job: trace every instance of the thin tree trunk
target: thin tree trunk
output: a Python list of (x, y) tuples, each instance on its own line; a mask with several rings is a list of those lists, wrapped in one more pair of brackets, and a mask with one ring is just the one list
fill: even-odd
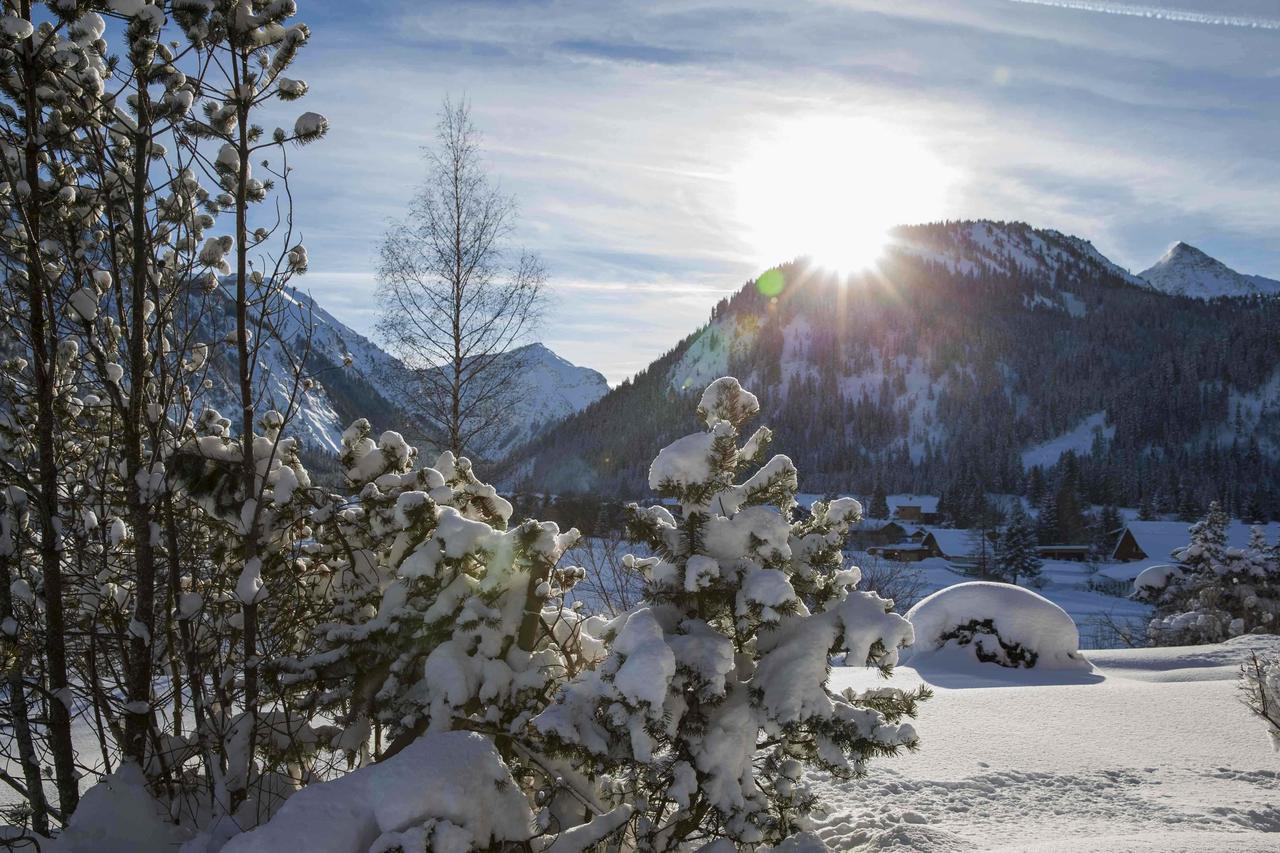
[(147, 235), (146, 204), (148, 187), (149, 105), (146, 90), (146, 69), (138, 69), (138, 131), (135, 137), (132, 213), (129, 340), (128, 347), (130, 386), (122, 431), (127, 475), (126, 498), (132, 526), (135, 565), (134, 624), (130, 626), (130, 658), (126, 691), (130, 707), (125, 719), (124, 755), (145, 767), (147, 734), (149, 726), (153, 671), (152, 644), (155, 638), (155, 599), (156, 559), (151, 527), (152, 515), (139, 480), (144, 471), (144, 420), (148, 366), (145, 307), (150, 263)]
[(460, 181), (462, 164), (456, 150), (451, 153), (454, 205), (453, 236), (454, 240), (452, 280), (453, 292), (451, 326), (453, 349), (453, 363), (452, 408), (450, 425), (451, 433), (451, 448), (456, 456), (460, 457), (463, 453), (462, 442), (461, 403), (463, 384), (462, 374), (463, 364), (462, 348), (463, 344), (462, 314), (464, 281), (462, 267), (464, 202)]
[[(56, 519), (58, 502), (58, 472), (55, 451), (55, 419), (52, 368), (53, 343), (52, 318), (46, 316), (46, 302), (50, 295), (38, 252), (41, 237), (39, 156), (40, 112), (34, 79), (37, 72), (32, 39), (23, 40), (23, 60), (26, 85), (25, 122), (25, 177), (32, 194), (26, 213), (28, 220), (27, 270), (29, 285), (29, 318), (35, 381), (39, 498), (36, 502), (40, 532), (40, 555), (46, 610), (45, 654), (49, 689), (55, 698), (50, 704), (48, 730), (61, 811), (67, 819), (77, 806), (79, 793), (74, 764), (70, 710), (64, 698), (68, 696), (63, 580)], [(21, 17), (31, 21), (31, 0), (21, 0)]]
[[(249, 105), (241, 99), (238, 103), (237, 148), (239, 158), (236, 193), (236, 232), (234, 242), (236, 254), (236, 310), (238, 385), (241, 408), (242, 473), (245, 501), (256, 501), (256, 466), (253, 450), (254, 428), (254, 398), (252, 380), (248, 304), (247, 185), (249, 169)], [(249, 717), (248, 743), (246, 749), (247, 761), (252, 765), (258, 698), (257, 645), (258, 615), (256, 602), (243, 603), (244, 711)], [(245, 565), (258, 558), (258, 509), (256, 505), (244, 539), (242, 555)], [(234, 90), (240, 92), (242, 81), (247, 77), (247, 57), (238, 53), (232, 61)], [(235, 792), (232, 803), (238, 807), (246, 792), (242, 790)]]
[[(25, 652), (19, 651), (6, 675), (10, 719), (26, 786), (28, 802), (32, 811), (32, 830), (46, 837), (49, 833), (49, 814), (27, 708), (27, 696), (22, 674), (27, 658)], [(12, 578), (7, 561), (0, 561), (0, 620), (13, 618), (13, 610), (10, 589)]]

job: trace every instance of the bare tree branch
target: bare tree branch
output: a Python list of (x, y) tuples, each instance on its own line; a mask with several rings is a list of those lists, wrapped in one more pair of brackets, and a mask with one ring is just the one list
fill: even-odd
[(496, 430), (509, 416), (510, 407), (523, 393), (518, 378), (525, 365), (510, 352), (529, 337), (540, 321), (545, 300), (546, 273), (538, 257), (525, 251), (513, 255), (506, 244), (513, 231), (517, 205), (489, 182), (480, 157), (480, 135), (472, 123), (468, 101), (445, 101), (440, 112), (436, 147), (427, 150), (428, 176), (412, 201), (408, 217), (388, 228), (381, 249), (378, 293), (380, 312), (376, 327), (378, 335), (404, 366), (388, 379), (400, 391), (409, 413), (423, 423), (427, 439), (457, 455), (488, 456), (495, 448)]

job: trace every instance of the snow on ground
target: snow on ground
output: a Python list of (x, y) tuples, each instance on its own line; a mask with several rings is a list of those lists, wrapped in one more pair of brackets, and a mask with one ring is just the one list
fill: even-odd
[[(1237, 700), (1238, 666), (1252, 647), (1267, 645), (1280, 652), (1280, 637), (1252, 638), (1212, 646), (1087, 652), (1095, 673), (1042, 673), (984, 665), (985, 671), (948, 679), (933, 670), (925, 677), (907, 665), (898, 668), (892, 681), (908, 688), (928, 679), (935, 684), (935, 697), (924, 705), (917, 725), (923, 742), (919, 752), (874, 762), (866, 779), (843, 782), (816, 774), (812, 784), (832, 806), (817, 832), (835, 850), (890, 851), (1266, 851), (1280, 848), (1280, 758), (1270, 747), (1265, 730)], [(864, 686), (879, 679), (860, 667), (833, 670), (833, 687)]]
[(1021, 455), (1023, 467), (1028, 469), (1037, 466), (1048, 467), (1056, 464), (1060, 457), (1069, 451), (1073, 451), (1079, 454), (1087, 454), (1092, 447), (1096, 434), (1100, 431), (1107, 440), (1114, 438), (1115, 426), (1106, 426), (1106, 411), (1100, 411), (1090, 415), (1072, 429), (1043, 443), (1027, 448)]

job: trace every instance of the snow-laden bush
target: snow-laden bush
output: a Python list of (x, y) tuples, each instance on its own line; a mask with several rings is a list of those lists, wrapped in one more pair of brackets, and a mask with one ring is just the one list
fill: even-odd
[(707, 428), (662, 450), (653, 466), (654, 487), (679, 503), (678, 516), (663, 507), (628, 508), (630, 534), (656, 556), (622, 560), (643, 586), (642, 602), (611, 621), (584, 618), (562, 601), (582, 572), (555, 565), (575, 536), (529, 520), (509, 527), (510, 506), (473, 475), (467, 462), (444, 453), (433, 467), (417, 467), (415, 451), (393, 432), (374, 439), (363, 421), (344, 435), (343, 465), (358, 501), (320, 506), (311, 515), (305, 557), (313, 571), (331, 579), (323, 591), (337, 618), (319, 627), (315, 653), (272, 664), (271, 671), (306, 719), (315, 743), (371, 766), (295, 793), (267, 823), (225, 847), (231, 853), (292, 847), (341, 853), (419, 849), (462, 851), (509, 843), (566, 853), (608, 843), (649, 850), (669, 850), (718, 841), (736, 850), (784, 843), (783, 849), (814, 849), (817, 837), (803, 834), (817, 799), (800, 780), (806, 765), (848, 776), (865, 771), (867, 760), (917, 746), (915, 730), (903, 721), (929, 693), (888, 688), (835, 693), (826, 686), (833, 654), (889, 672), (912, 635), (910, 623), (891, 612), (892, 602), (855, 590), (860, 572), (842, 565), (842, 545), (862, 509), (852, 498), (818, 503), (807, 518), (791, 522), (797, 471), (785, 456), (764, 457), (771, 433), (764, 428), (740, 444), (737, 430), (759, 409), (755, 398), (727, 378), (711, 384), (698, 408)]
[(1090, 665), (1079, 651), (1079, 635), (1075, 623), (1062, 608), (1035, 592), (1014, 585), (990, 582), (966, 582), (942, 589), (916, 604), (907, 614), (916, 638), (911, 655), (913, 665), (929, 653), (955, 647), (969, 650), (977, 661), (1003, 666), (1048, 669), (1091, 669)]
[(578, 539), (575, 529), (562, 534), (555, 523), (528, 521), (509, 527), (512, 506), (473, 474), (469, 461), (444, 451), (432, 467), (415, 467), (417, 452), (393, 431), (373, 441), (367, 421), (358, 421), (344, 434), (343, 467), (359, 499), (318, 526), (312, 553), (334, 580), (330, 590), (332, 618), (317, 627), (317, 649), (305, 658), (277, 663), (304, 707), (321, 710), (340, 725), (328, 744), (363, 759), (377, 742), (384, 744), (383, 755), (401, 748), (423, 731), (445, 731), (462, 725), (504, 736), (543, 708), (565, 672), (582, 666), (579, 653), (590, 655), (598, 645), (575, 610), (561, 607), (562, 593), (578, 578), (578, 571), (555, 568), (563, 552)]
[(532, 833), (533, 822), (528, 802), (490, 738), (468, 732), (450, 732), (423, 736), (384, 763), (355, 771), (333, 781), (312, 785), (291, 797), (268, 823), (254, 831), (237, 836), (222, 848), (223, 853), (275, 853), (286, 850), (326, 853), (385, 853), (392, 851), (464, 851), (487, 848), (498, 842), (526, 842)]
[(628, 507), (629, 533), (656, 556), (626, 561), (644, 579), (643, 603), (613, 620), (604, 631), (609, 653), (601, 663), (576, 675), (532, 722), (546, 748), (597, 784), (598, 809), (633, 806), (622, 832), (627, 842), (645, 850), (671, 850), (692, 842), (720, 841), (743, 848), (779, 843), (803, 829), (817, 798), (800, 782), (804, 766), (820, 767), (841, 776), (864, 772), (867, 760), (917, 746), (916, 731), (902, 720), (928, 692), (907, 693), (891, 688), (836, 693), (827, 687), (831, 655), (845, 655), (849, 664), (878, 666), (888, 673), (912, 635), (908, 621), (891, 612), (892, 602), (855, 590), (859, 570), (842, 566), (842, 547), (848, 528), (862, 515), (859, 503), (847, 498), (815, 504), (809, 518), (791, 522), (798, 476), (789, 458), (764, 455), (772, 434), (763, 428), (741, 443), (739, 429), (758, 412), (758, 401), (729, 377), (708, 386), (697, 410), (706, 427), (663, 448), (650, 469), (650, 486), (677, 506)]
[(1146, 567), (1135, 578), (1133, 582), (1134, 592), (1133, 596), (1141, 600), (1150, 597), (1155, 597), (1172, 582), (1180, 578), (1183, 574), (1183, 570), (1175, 565), (1166, 565), (1165, 564)]
[(1280, 546), (1267, 543), (1260, 528), (1254, 528), (1246, 548), (1233, 548), (1226, 545), (1227, 518), (1215, 501), (1205, 519), (1190, 527), (1190, 543), (1174, 553), (1178, 566), (1151, 567), (1135, 578), (1133, 598), (1155, 605), (1155, 611), (1147, 632), (1155, 645), (1175, 645), (1220, 642), (1231, 637), (1254, 633), (1275, 633), (1280, 631)]
[(64, 832), (59, 836), (56, 849), (76, 853), (134, 853), (141, 850), (176, 850), (186, 839), (186, 832), (172, 822), (162, 805), (148, 792), (144, 775), (135, 764), (125, 763), (115, 773), (108, 775), (87, 790)]

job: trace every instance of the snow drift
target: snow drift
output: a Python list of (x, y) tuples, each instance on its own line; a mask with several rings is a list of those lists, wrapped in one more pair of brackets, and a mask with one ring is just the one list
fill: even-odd
[(916, 640), (911, 650), (912, 665), (918, 665), (926, 654), (950, 648), (967, 648), (977, 661), (1011, 667), (1087, 670), (1092, 667), (1078, 651), (1079, 635), (1075, 623), (1062, 608), (1035, 592), (1014, 585), (990, 582), (966, 582), (942, 589), (919, 602), (906, 614), (914, 629)]

